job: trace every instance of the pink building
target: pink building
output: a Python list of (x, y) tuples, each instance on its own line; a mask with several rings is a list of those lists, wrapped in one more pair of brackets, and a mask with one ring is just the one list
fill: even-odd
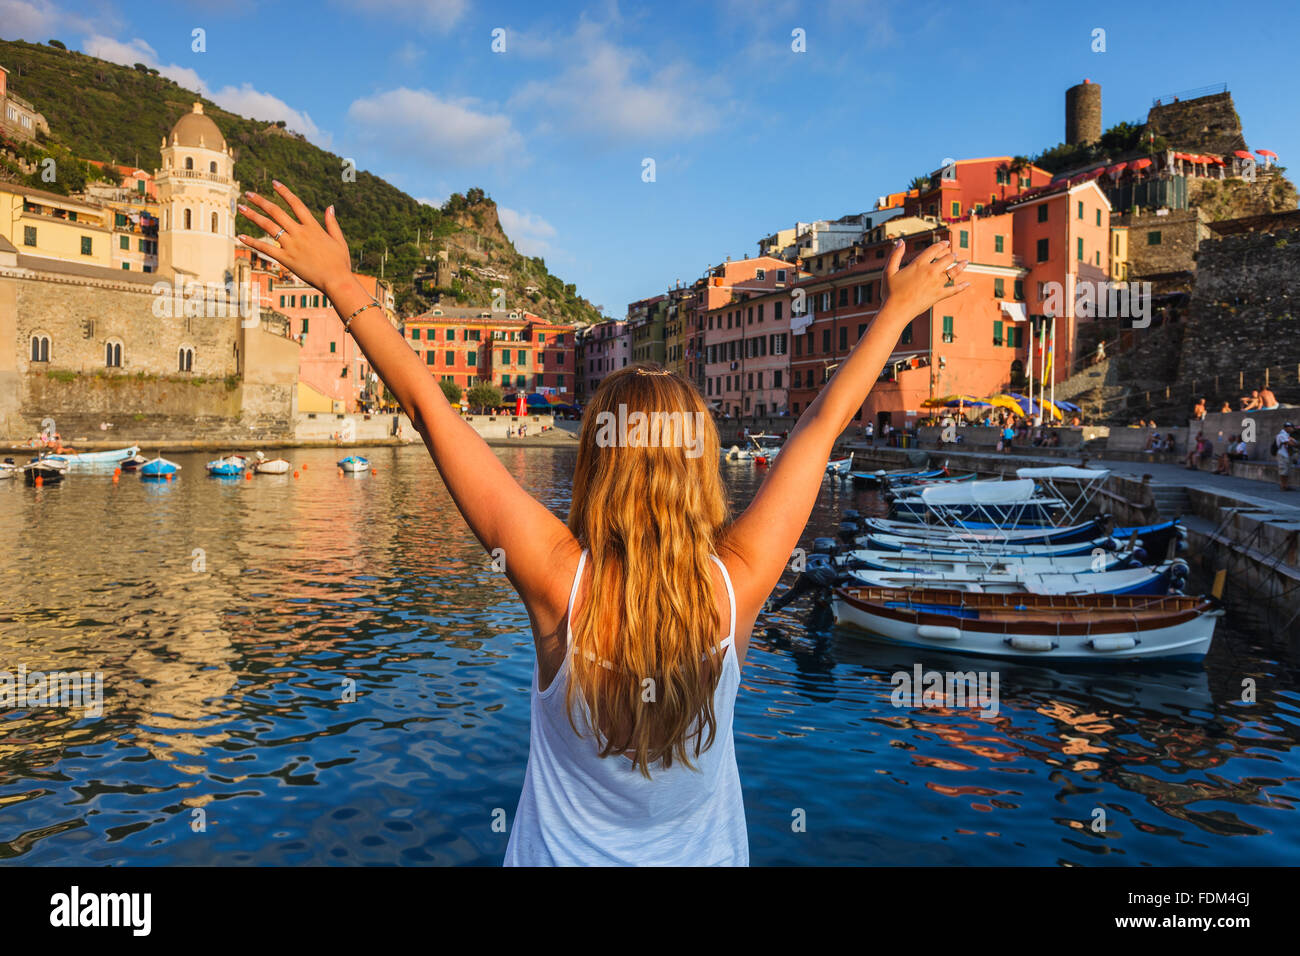
[(587, 327), (581, 334), (578, 361), (578, 401), (588, 401), (606, 375), (629, 364), (631, 357), (631, 342), (628, 324), (625, 320), (609, 320)]
[(708, 404), (720, 414), (731, 417), (772, 415), (786, 409), (788, 382), (789, 310), (783, 292), (798, 275), (796, 266), (770, 255), (723, 263), (709, 271), (695, 307), (696, 320), (703, 333), (703, 393)]

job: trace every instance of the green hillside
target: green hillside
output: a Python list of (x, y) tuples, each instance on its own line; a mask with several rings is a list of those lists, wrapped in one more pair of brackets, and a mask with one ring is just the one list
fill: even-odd
[[(29, 163), (52, 155), (58, 162), (59, 178), (53, 184), (25, 174), (9, 159), (0, 155), (0, 177), (63, 193), (76, 192), (96, 170), (75, 160), (95, 160), (153, 170), (161, 166), (160, 141), (196, 100), (221, 128), (236, 155), (235, 174), (243, 187), (266, 192), (273, 177), (289, 184), (310, 207), (321, 211), (332, 202), (347, 233), (359, 271), (378, 274), (382, 261), (385, 277), (394, 281), (401, 310), (408, 316), (432, 306), (435, 293), (448, 303), (490, 305), (492, 286), (505, 288), (510, 307), (518, 305), (554, 320), (586, 323), (600, 320), (596, 309), (569, 284), (550, 274), (541, 258), (521, 256), (500, 229), (494, 202), (476, 188), (453, 196), (440, 210), (424, 205), (373, 174), (357, 169), (355, 182), (342, 182), (343, 160), (276, 124), (238, 116), (138, 63), (134, 69), (49, 45), (0, 40), (0, 64), (10, 69), (10, 90), (33, 104), (49, 121), (51, 136), (32, 145), (8, 146)], [(457, 281), (432, 293), (420, 294), (411, 278), (428, 263), (426, 258), (446, 250)], [(507, 278), (482, 279), (470, 266)], [(256, 235), (258, 230), (240, 217), (239, 229)]]

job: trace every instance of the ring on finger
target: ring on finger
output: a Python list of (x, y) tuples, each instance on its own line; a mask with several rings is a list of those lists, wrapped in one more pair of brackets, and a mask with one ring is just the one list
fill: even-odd
[(281, 236), (285, 233), (286, 229), (282, 227), (276, 235), (272, 237), (274, 241), (278, 242)]

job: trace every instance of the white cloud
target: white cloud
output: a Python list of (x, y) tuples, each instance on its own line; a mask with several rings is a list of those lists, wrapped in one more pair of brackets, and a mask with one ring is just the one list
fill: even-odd
[(254, 89), (251, 84), (245, 83), (241, 87), (227, 86), (212, 93), (211, 99), (227, 110), (247, 117), (273, 121), (284, 120), (288, 129), (298, 132), (314, 142), (329, 142), (329, 137), (322, 133), (307, 113), (296, 110), (274, 95)]
[(20, 39), (35, 43), (44, 43), (52, 38), (61, 40), (60, 33), (84, 31), (88, 22), (78, 15), (65, 13), (47, 0), (0, 0), (0, 36), (9, 39)]
[(246, 82), (240, 86), (228, 85), (213, 91), (194, 69), (173, 64), (161, 64), (155, 50), (144, 39), (136, 38), (124, 42), (104, 35), (92, 35), (83, 44), (84, 53), (130, 67), (138, 62), (157, 69), (163, 76), (210, 99), (226, 110), (251, 118), (270, 121), (284, 120), (287, 128), (300, 133), (319, 145), (329, 146), (331, 137), (320, 130), (307, 113), (294, 109), (278, 97), (256, 89)]
[(334, 0), (336, 6), (344, 7), (357, 15), (372, 19), (382, 17), (392, 22), (398, 30), (407, 25), (414, 25), (445, 33), (452, 29), (468, 9), (468, 0)]
[(480, 111), (475, 101), (466, 99), (448, 100), (426, 90), (399, 88), (354, 101), (348, 109), (348, 118), (356, 127), (360, 138), (375, 142), (387, 152), (413, 152), (418, 158), (445, 166), (472, 167), (523, 159), (523, 141), (508, 116)]
[(430, 206), (439, 210), (446, 201), (447, 197), (438, 198), (432, 197), (419, 197), (415, 200), (419, 203)]
[(526, 212), (520, 212), (508, 207), (498, 206), (498, 214), (503, 230), (522, 254), (529, 256), (545, 256), (551, 254), (552, 248), (548, 241), (557, 235), (555, 228), (542, 217)]
[(682, 137), (708, 132), (717, 126), (721, 110), (712, 102), (719, 92), (717, 81), (700, 75), (685, 62), (672, 62), (652, 70), (652, 61), (640, 51), (619, 45), (606, 38), (603, 26), (583, 21), (562, 46), (567, 67), (557, 76), (528, 83), (512, 98), (511, 105), (519, 110), (540, 109), (546, 111), (539, 124), (544, 128), (558, 126), (611, 143), (665, 136)]

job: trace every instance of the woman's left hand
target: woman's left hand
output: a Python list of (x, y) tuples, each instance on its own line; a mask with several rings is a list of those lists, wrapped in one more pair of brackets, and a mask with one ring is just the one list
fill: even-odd
[(247, 218), (265, 231), (272, 238), (259, 240), (240, 234), (240, 241), (261, 254), (278, 262), (303, 281), (329, 296), (339, 283), (352, 277), (350, 252), (331, 205), (326, 211), (324, 228), (320, 225), (305, 204), (283, 184), (273, 180), (273, 187), (289, 206), (289, 212), (272, 201), (249, 191), (245, 197), (264, 212), (260, 213), (243, 204), (238, 207)]

